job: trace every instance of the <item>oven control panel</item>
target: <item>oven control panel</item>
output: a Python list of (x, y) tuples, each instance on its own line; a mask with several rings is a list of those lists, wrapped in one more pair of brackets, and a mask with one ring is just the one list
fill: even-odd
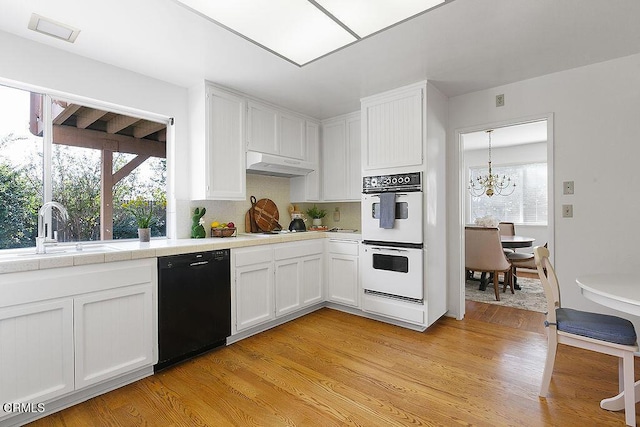
[(363, 193), (376, 193), (394, 191), (422, 191), (421, 180), (421, 172), (412, 172), (414, 173), (395, 174), (385, 175), (369, 176), (363, 177)]

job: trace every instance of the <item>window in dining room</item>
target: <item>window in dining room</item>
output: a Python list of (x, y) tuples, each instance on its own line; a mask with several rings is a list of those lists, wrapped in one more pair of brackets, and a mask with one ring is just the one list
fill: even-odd
[[(515, 192), (508, 196), (496, 195), (492, 197), (483, 196), (475, 197), (469, 195), (470, 202), (468, 223), (473, 223), (474, 219), (489, 215), (500, 219), (500, 221), (531, 225), (546, 225), (548, 212), (547, 179), (547, 162), (505, 165), (493, 167), (493, 173), (510, 177), (516, 182)], [(484, 175), (488, 173), (487, 166), (481, 167), (469, 167), (469, 176), (473, 178), (479, 175)]]

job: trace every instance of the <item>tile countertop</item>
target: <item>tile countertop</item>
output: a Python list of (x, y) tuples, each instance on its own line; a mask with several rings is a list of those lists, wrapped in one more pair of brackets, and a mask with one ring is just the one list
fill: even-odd
[(361, 235), (357, 233), (325, 232), (308, 232), (304, 233), (266, 234), (248, 234), (240, 233), (237, 237), (192, 239), (155, 239), (147, 243), (135, 241), (103, 241), (92, 243), (82, 243), (82, 250), (76, 250), (76, 244), (62, 245), (47, 248), (51, 253), (41, 255), (35, 254), (35, 248), (0, 250), (0, 274), (65, 267), (140, 259), (219, 249), (237, 248), (314, 239), (329, 238), (351, 240), (361, 240)]

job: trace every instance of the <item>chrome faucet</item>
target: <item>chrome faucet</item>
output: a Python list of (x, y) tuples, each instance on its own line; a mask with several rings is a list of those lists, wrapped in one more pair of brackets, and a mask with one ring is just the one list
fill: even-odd
[(58, 209), (63, 220), (68, 220), (68, 213), (65, 207), (61, 204), (57, 202), (53, 201), (49, 201), (42, 205), (38, 212), (38, 235), (36, 238), (36, 254), (42, 254), (46, 253), (46, 245), (52, 243), (57, 243), (57, 238), (47, 239), (45, 232), (44, 221), (44, 217), (47, 209), (54, 207)]

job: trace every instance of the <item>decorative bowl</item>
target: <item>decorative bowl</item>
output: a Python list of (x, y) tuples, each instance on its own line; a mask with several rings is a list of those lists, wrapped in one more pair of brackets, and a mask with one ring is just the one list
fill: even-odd
[(237, 228), (211, 228), (211, 237), (235, 237), (237, 230)]

